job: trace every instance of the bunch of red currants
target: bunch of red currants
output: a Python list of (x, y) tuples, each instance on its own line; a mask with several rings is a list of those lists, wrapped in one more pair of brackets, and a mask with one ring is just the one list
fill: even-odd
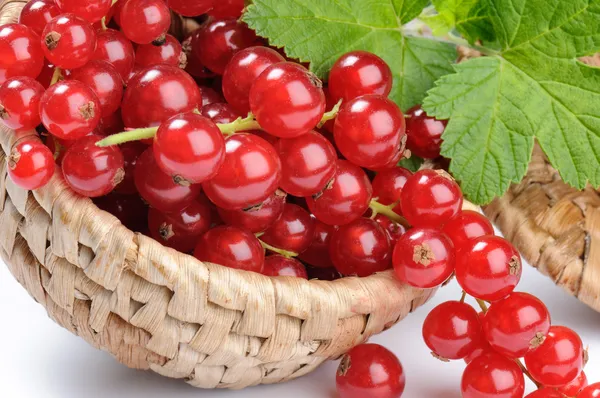
[[(24, 7), (18, 24), (0, 25), (0, 121), (15, 134), (8, 160), (8, 172), (14, 184), (31, 191), (48, 184), (58, 165), (68, 186), (119, 218), (129, 229), (150, 235), (164, 245), (216, 264), (271, 275), (332, 280), (345, 276), (364, 277), (393, 268), (399, 280), (417, 288), (435, 288), (455, 274), (464, 291), (481, 303), (481, 315), (462, 300), (443, 304), (432, 311), (424, 324), (424, 339), (439, 359), (465, 359), (468, 363), (463, 380), (464, 397), (523, 397), (525, 373), (545, 388), (530, 397), (571, 396), (585, 387), (584, 352), (580, 338), (568, 328), (551, 326), (548, 312), (539, 299), (513, 291), (521, 276), (521, 259), (510, 243), (493, 235), (492, 225), (479, 213), (463, 209), (463, 196), (457, 183), (444, 171), (424, 169), (413, 174), (397, 164), (412, 153), (431, 160), (440, 156), (441, 137), (447, 122), (428, 117), (418, 105), (405, 115), (388, 97), (394, 80), (389, 66), (378, 56), (360, 50), (341, 55), (330, 71), (327, 87), (301, 64), (286, 58), (281, 50), (269, 47), (240, 21), (244, 0), (89, 0), (33, 0)], [(399, 397), (404, 389), (403, 369), (395, 356), (378, 345), (362, 345), (351, 351), (341, 363), (337, 381), (341, 397)], [(181, 43), (168, 33), (173, 12), (198, 19), (203, 24)], [(378, 363), (386, 377), (369, 377), (369, 363)], [(526, 369), (515, 359), (525, 356)]]

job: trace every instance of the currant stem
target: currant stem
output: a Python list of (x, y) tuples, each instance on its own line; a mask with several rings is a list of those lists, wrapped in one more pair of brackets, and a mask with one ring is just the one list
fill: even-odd
[(484, 314), (487, 313), (488, 309), (487, 305), (484, 301), (480, 299), (476, 299), (477, 302), (481, 309)]
[(265, 249), (276, 253), (287, 258), (291, 258), (296, 257), (300, 254), (294, 252), (288, 251), (274, 247), (263, 241), (259, 239), (260, 242), (263, 248)]
[(531, 375), (524, 365), (523, 364), (520, 359), (516, 359), (513, 361), (515, 361), (522, 371), (524, 375), (528, 377), (536, 386), (538, 389), (541, 388), (542, 388), (542, 384), (538, 383)]
[(403, 217), (393, 211), (393, 208), (398, 204), (396, 203), (389, 206), (384, 205), (380, 203), (374, 198), (370, 203), (370, 207), (373, 212), (377, 214), (381, 214), (387, 217), (391, 220), (397, 223), (402, 225), (407, 228), (411, 227), (407, 220)]
[(50, 82), (50, 86), (56, 84), (62, 77), (62, 72), (60, 68), (56, 67), (55, 68), (53, 74), (53, 75)]
[(102, 147), (117, 145), (132, 141), (136, 141), (144, 139), (153, 138), (158, 130), (158, 127), (151, 127), (147, 128), (144, 128), (127, 131), (111, 135), (97, 142), (95, 146)]
[(340, 108), (342, 104), (342, 100), (340, 99), (336, 104), (330, 111), (325, 113), (322, 118), (317, 127), (321, 128), (327, 122), (336, 118), (339, 112)]
[(239, 131), (256, 130), (262, 129), (261, 127), (255, 119), (251, 113), (245, 118), (239, 118), (234, 121), (230, 123), (224, 124), (217, 124), (222, 133), (228, 136), (232, 135)]
[(463, 289), (460, 301), (462, 303), (464, 303), (465, 300), (467, 295), (465, 291)]

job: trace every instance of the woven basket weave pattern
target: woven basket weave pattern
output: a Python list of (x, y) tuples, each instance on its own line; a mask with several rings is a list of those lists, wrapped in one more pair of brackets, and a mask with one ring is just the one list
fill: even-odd
[[(115, 217), (98, 209), (90, 200), (76, 195), (64, 184), (59, 171), (45, 188), (32, 192), (17, 187), (7, 176), (6, 156), (17, 139), (15, 133), (0, 126), (0, 246), (0, 254), (15, 277), (39, 303), (45, 307), (53, 320), (98, 348), (108, 351), (121, 362), (133, 368), (150, 369), (165, 376), (184, 379), (194, 386), (205, 388), (239, 388), (262, 383), (275, 383), (299, 377), (313, 370), (325, 360), (338, 357), (350, 348), (396, 323), (434, 293), (403, 286), (396, 281), (391, 271), (365, 278), (347, 278), (333, 282), (304, 280), (297, 278), (272, 278), (198, 261), (192, 257), (166, 248), (146, 236), (134, 233), (123, 227)], [(25, 2), (4, 1), (0, 10), (0, 23), (14, 22)]]

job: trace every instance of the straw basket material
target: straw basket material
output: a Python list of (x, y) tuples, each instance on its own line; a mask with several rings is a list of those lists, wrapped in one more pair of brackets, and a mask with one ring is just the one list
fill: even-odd
[[(121, 362), (133, 368), (150, 369), (165, 376), (184, 379), (193, 386), (204, 388), (241, 388), (262, 383), (277, 383), (307, 374), (328, 359), (337, 358), (352, 347), (393, 325), (429, 298), (434, 292), (409, 288), (396, 281), (391, 271), (364, 278), (347, 278), (333, 282), (304, 280), (286, 277), (273, 278), (198, 261), (192, 257), (166, 248), (148, 237), (128, 231), (114, 216), (100, 210), (88, 199), (76, 195), (66, 186), (58, 172), (45, 188), (31, 192), (19, 188), (7, 177), (6, 158), (19, 136), (0, 126), (0, 254), (15, 277), (46, 310), (53, 320), (96, 347), (109, 352)], [(15, 22), (25, 1), (3, 1), (0, 6), (0, 24)]]

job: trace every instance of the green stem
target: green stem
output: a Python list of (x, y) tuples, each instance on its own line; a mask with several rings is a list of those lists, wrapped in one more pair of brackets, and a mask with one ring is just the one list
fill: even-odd
[(103, 17), (100, 22), (101, 22), (101, 27), (103, 31), (107, 30), (106, 19), (106, 17)]
[(158, 127), (150, 127), (148, 128), (144, 128), (122, 132), (117, 134), (111, 135), (97, 142), (95, 146), (102, 147), (117, 145), (132, 141), (136, 141), (144, 139), (153, 138), (156, 134)]
[(476, 299), (477, 302), (481, 309), (484, 314), (487, 313), (488, 309), (487, 305), (484, 301), (480, 299)]
[(265, 249), (276, 253), (287, 258), (291, 258), (296, 257), (300, 254), (290, 251), (288, 251), (274, 247), (263, 241), (259, 239), (260, 242), (263, 248)]
[(57, 83), (62, 77), (62, 72), (60, 68), (59, 67), (55, 67), (52, 78), (51, 77), (50, 85), (53, 85)]
[(257, 130), (262, 129), (251, 113), (245, 118), (239, 118), (232, 122), (227, 124), (217, 124), (222, 133), (229, 136), (237, 132), (242, 131), (253, 130)]
[(341, 98), (334, 107), (330, 111), (325, 113), (322, 118), (317, 127), (321, 127), (327, 122), (336, 118), (339, 112), (342, 102)]
[(380, 203), (374, 198), (370, 203), (370, 207), (373, 212), (377, 214), (381, 214), (387, 217), (391, 220), (397, 223), (402, 225), (407, 228), (411, 227), (407, 220), (403, 217), (393, 211), (393, 208), (398, 205), (395, 203), (389, 206), (384, 205)]

